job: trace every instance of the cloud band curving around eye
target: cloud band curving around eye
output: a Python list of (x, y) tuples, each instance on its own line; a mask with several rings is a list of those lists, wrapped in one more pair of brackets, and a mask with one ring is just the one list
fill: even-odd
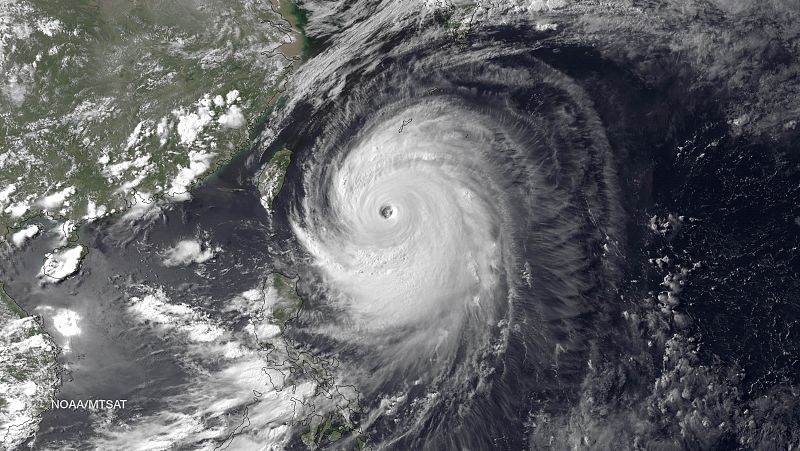
[[(443, 34), (423, 33), (413, 42), (399, 40), (376, 55), (354, 59), (345, 45), (330, 50), (303, 67), (285, 107), (262, 137), (266, 161), (271, 153), (287, 146), (295, 152), (294, 170), (290, 169), (274, 219), (286, 222), (292, 232), (290, 251), (292, 271), (298, 273), (305, 307), (286, 333), (339, 359), (342, 378), (359, 389), (364, 410), (362, 430), (379, 430), (380, 443), (412, 448), (439, 447), (481, 448), (490, 445), (487, 438), (522, 430), (522, 416), (506, 422), (480, 416), (495, 404), (524, 409), (525, 394), (564, 389), (564, 381), (576, 381), (585, 370), (588, 333), (578, 333), (602, 301), (604, 273), (613, 270), (613, 260), (597, 258), (606, 241), (618, 236), (620, 213), (613, 156), (604, 128), (585, 91), (568, 76), (543, 62), (527, 47), (504, 41), (500, 34), (468, 49), (458, 48)], [(560, 379), (542, 377), (557, 366)], [(492, 433), (477, 433), (471, 428), (479, 423)]]
[[(495, 132), (483, 125), (488, 119), (467, 111), (457, 111), (440, 99), (426, 99), (420, 103), (386, 115), (368, 126), (356, 143), (322, 171), (306, 174), (307, 184), (320, 183), (319, 188), (303, 202), (305, 226), (294, 220), (293, 229), (332, 287), (332, 299), (362, 328), (371, 330), (436, 324), (444, 328), (470, 314), (480, 316), (486, 312), (485, 305), (495, 302), (503, 250), (501, 230), (505, 208), (503, 192), (494, 186), (491, 154)], [(397, 126), (407, 116), (415, 119), (399, 133)]]

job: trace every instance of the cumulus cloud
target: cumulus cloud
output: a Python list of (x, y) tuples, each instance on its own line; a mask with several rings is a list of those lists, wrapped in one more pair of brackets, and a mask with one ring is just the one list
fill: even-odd
[(219, 124), (227, 128), (240, 128), (246, 124), (244, 116), (240, 107), (234, 105), (229, 108), (227, 112), (221, 115), (218, 119)]
[(211, 162), (215, 154), (198, 150), (193, 150), (188, 153), (189, 161), (188, 167), (179, 166), (179, 170), (170, 187), (167, 193), (173, 201), (183, 201), (191, 198), (188, 192), (189, 188), (196, 179), (211, 168)]
[(76, 189), (72, 185), (62, 190), (46, 196), (40, 199), (38, 203), (42, 208), (49, 209), (54, 209), (59, 207), (63, 205), (68, 198), (75, 193)]
[(178, 242), (175, 246), (167, 250), (164, 256), (163, 264), (169, 267), (189, 265), (193, 263), (202, 263), (211, 259), (215, 256), (215, 250), (208, 247), (204, 247), (198, 240), (183, 240)]
[(11, 239), (12, 243), (17, 247), (22, 247), (26, 241), (35, 236), (41, 231), (38, 225), (33, 224), (16, 232), (12, 234)]
[[(191, 379), (167, 398), (166, 409), (142, 413), (124, 424), (111, 422), (100, 425), (101, 433), (94, 437), (93, 447), (100, 449), (157, 449), (180, 448), (203, 449), (221, 448), (238, 449), (284, 449), (292, 431), (292, 425), (301, 420), (305, 407), (315, 400), (316, 410), (335, 407), (337, 400), (317, 396), (320, 389), (313, 380), (286, 381), (286, 376), (293, 368), (282, 340), (275, 340), (270, 352), (264, 353), (256, 341), (256, 325), (250, 330), (236, 332), (214, 317), (187, 304), (173, 302), (161, 288), (137, 286), (138, 294), (129, 298), (128, 313), (138, 327), (145, 327), (172, 341), (182, 341), (185, 345), (176, 353), (187, 370)], [(246, 316), (263, 305), (265, 293), (252, 289), (248, 295), (236, 296), (228, 313)], [(241, 428), (244, 419), (248, 427)]]

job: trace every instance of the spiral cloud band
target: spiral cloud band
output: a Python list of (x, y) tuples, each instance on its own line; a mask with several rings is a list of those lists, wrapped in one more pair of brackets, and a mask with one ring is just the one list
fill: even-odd
[[(333, 287), (341, 294), (338, 303), (365, 329), (420, 325), (472, 312), (479, 315), (482, 307), (492, 302), (497, 286), (503, 252), (500, 234), (505, 208), (503, 194), (495, 185), (491, 169), (492, 131), (479, 123), (483, 118), (469, 112), (452, 111), (441, 99), (427, 100), (370, 124), (348, 151), (332, 162), (324, 171), (322, 189), (327, 191), (325, 214), (314, 205), (320, 199), (306, 198), (306, 228), (294, 228)], [(405, 118), (414, 119), (398, 131)], [(309, 173), (309, 184), (317, 174)]]
[[(619, 208), (610, 146), (590, 100), (576, 82), (502, 36), (464, 50), (446, 34), (430, 32), (411, 44), (387, 38), (394, 46), (374, 55), (361, 48), (362, 59), (341, 55), (354, 50), (344, 45), (319, 56), (306, 65), (273, 132), (266, 132), (266, 154), (287, 146), (295, 151), (297, 171), (288, 173), (282, 207), (297, 243), (295, 270), (301, 274), (301, 291), (307, 303), (288, 334), (335, 355), (341, 363), (342, 378), (360, 390), (364, 412), (361, 427), (372, 430), (382, 444), (403, 447), (483, 447), (490, 436), (524, 429), (517, 414), (511, 422), (483, 415), (501, 399), (508, 409), (526, 400), (518, 393), (548, 393), (584, 372), (587, 345), (580, 331), (605, 297), (602, 272), (614, 270), (613, 258), (600, 259), (603, 247), (617, 234)], [(557, 365), (560, 379), (546, 377), (519, 379), (524, 372), (547, 374)], [(487, 434), (474, 429), (477, 424), (492, 432)]]

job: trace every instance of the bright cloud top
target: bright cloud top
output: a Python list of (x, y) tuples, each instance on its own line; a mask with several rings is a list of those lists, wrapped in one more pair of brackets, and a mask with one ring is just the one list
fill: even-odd
[(214, 249), (204, 246), (197, 240), (183, 240), (178, 242), (175, 246), (167, 250), (164, 255), (163, 264), (168, 267), (181, 266), (186, 266), (195, 263), (203, 263), (213, 258), (216, 254)]

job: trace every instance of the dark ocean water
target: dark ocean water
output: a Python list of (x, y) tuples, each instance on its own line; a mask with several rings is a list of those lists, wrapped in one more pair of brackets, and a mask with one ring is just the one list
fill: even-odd
[(703, 262), (703, 267), (687, 282), (685, 311), (695, 320), (693, 327), (705, 345), (704, 353), (708, 359), (720, 358), (724, 362), (740, 366), (746, 375), (743, 382), (750, 396), (756, 396), (762, 390), (779, 382), (800, 383), (800, 222), (800, 176), (797, 149), (759, 138), (730, 136), (727, 127), (718, 123), (706, 123), (696, 129), (678, 154), (662, 159), (664, 167), (659, 173), (671, 175), (655, 179), (657, 207), (678, 211), (696, 220), (687, 223), (676, 237), (663, 245), (662, 251), (677, 261), (692, 259)]

